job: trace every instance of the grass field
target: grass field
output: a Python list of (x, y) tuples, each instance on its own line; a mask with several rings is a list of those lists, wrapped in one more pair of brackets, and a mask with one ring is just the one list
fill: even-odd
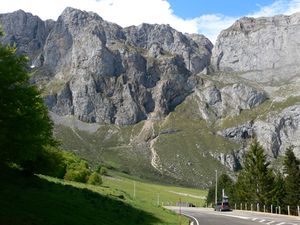
[[(96, 186), (73, 182), (68, 182), (55, 178), (44, 176), (26, 176), (19, 171), (4, 168), (1, 168), (0, 179), (1, 183), (0, 188), (0, 224), (11, 225), (48, 225), (53, 224), (57, 225), (61, 224), (68, 225), (94, 225), (99, 224), (104, 225), (108, 224), (121, 225), (163, 225), (175, 225), (182, 221), (182, 224), (188, 224), (188, 220), (177, 215), (163, 208), (161, 204), (174, 204), (180, 200), (183, 202), (189, 202), (199, 205), (203, 205), (205, 200), (201, 199), (206, 195), (205, 191), (194, 189), (169, 186), (164, 186), (131, 179), (132, 178), (116, 175), (103, 178), (103, 186)], [(135, 187), (135, 197), (134, 194), (134, 185)]]

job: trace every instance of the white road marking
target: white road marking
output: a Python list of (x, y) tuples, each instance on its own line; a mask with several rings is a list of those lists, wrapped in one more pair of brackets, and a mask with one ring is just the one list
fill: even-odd
[(278, 223), (277, 225), (282, 225), (286, 223), (284, 222), (280, 222), (282, 223)]
[(183, 213), (181, 214), (184, 215), (193, 219), (196, 221), (197, 225), (200, 225), (198, 220), (193, 216)]
[(262, 220), (258, 221), (262, 223), (266, 221), (263, 219)]
[(252, 221), (256, 221), (257, 219), (258, 218), (253, 218)]
[(225, 214), (216, 213), (213, 215), (225, 216), (229, 217), (238, 218), (246, 220), (252, 219), (249, 217), (235, 215)]
[(275, 223), (275, 221), (271, 221), (265, 224), (271, 225), (269, 224)]

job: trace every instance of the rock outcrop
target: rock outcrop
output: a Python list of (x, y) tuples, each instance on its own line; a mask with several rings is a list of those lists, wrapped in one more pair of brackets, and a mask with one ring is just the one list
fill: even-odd
[(0, 14), (0, 23), (2, 28), (5, 32), (5, 36), (0, 38), (0, 41), (5, 44), (15, 44), (17, 48), (17, 53), (28, 55), (31, 61), (40, 54), (46, 41), (48, 35), (50, 31), (54, 25), (54, 21), (51, 20), (43, 21), (38, 17), (34, 16), (30, 13), (26, 13), (21, 10), (19, 10), (13, 13)]
[(251, 109), (263, 103), (267, 98), (266, 93), (262, 90), (257, 89), (249, 85), (246, 85), (242, 83), (234, 83), (218, 89), (215, 85), (204, 86), (203, 88), (198, 88), (196, 92), (201, 104), (200, 105), (202, 116), (202, 118), (208, 120), (219, 119), (230, 116), (238, 116), (242, 110)]

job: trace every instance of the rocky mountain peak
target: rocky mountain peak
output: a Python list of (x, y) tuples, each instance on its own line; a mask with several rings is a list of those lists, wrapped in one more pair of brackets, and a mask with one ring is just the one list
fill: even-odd
[(77, 25), (83, 25), (87, 22), (97, 21), (101, 21), (102, 22), (103, 20), (98, 14), (91, 12), (84, 11), (70, 7), (67, 7), (62, 13), (60, 16), (58, 20), (62, 19), (63, 21), (64, 19), (65, 23), (73, 23)]
[(12, 13), (0, 14), (0, 23), (2, 27), (6, 34), (5, 36), (0, 38), (0, 41), (5, 44), (16, 44), (18, 53), (28, 55), (32, 59), (38, 55), (41, 51), (45, 43), (47, 37), (53, 25), (49, 20), (46, 23), (36, 16), (34, 16), (30, 13), (27, 13), (22, 10), (19, 10)]
[(182, 56), (185, 63), (185, 67), (189, 70), (194, 73), (198, 73), (202, 71), (206, 66), (209, 62), (209, 58), (206, 58), (206, 55), (210, 53), (213, 46), (209, 40), (205, 36), (201, 35), (194, 34), (193, 36), (186, 35), (182, 33), (177, 31), (168, 25), (160, 25), (156, 24), (152, 25), (148, 24), (142, 24), (139, 26), (132, 26), (124, 29), (127, 37), (127, 43), (132, 45), (141, 47), (149, 50), (155, 46), (160, 46), (161, 49), (170, 54), (177, 54)]
[(250, 18), (244, 17), (237, 21), (229, 28), (221, 32), (217, 40), (216, 45), (213, 50), (212, 60), (212, 66), (215, 71), (242, 72), (261, 71), (257, 77), (254, 73), (248, 74), (247, 78), (251, 78), (257, 81), (270, 81), (270, 79), (280, 80), (282, 77), (286, 78), (291, 77), (298, 73), (298, 67), (300, 60), (300, 56), (296, 53), (299, 49), (299, 42), (298, 38), (300, 34), (300, 12), (289, 16), (285, 16), (281, 15), (273, 17)]

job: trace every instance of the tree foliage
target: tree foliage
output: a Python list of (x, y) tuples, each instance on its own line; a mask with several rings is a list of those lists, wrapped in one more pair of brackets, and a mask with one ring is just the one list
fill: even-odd
[(30, 76), (27, 70), (27, 58), (24, 56), (17, 56), (15, 47), (0, 45), (0, 160), (3, 162), (14, 162), (31, 171), (34, 170), (33, 166), (40, 156), (41, 151), (45, 150), (46, 146), (56, 146), (56, 143), (53, 137), (52, 132), (53, 125), (48, 115), (48, 111), (37, 88), (29, 83)]
[[(217, 195), (218, 201), (221, 201), (222, 199), (222, 189), (226, 190), (225, 191), (225, 195), (229, 197), (230, 201), (235, 201), (235, 193), (234, 189), (235, 189), (233, 180), (226, 174), (222, 174), (219, 178), (218, 176), (218, 186)], [(213, 186), (209, 188), (207, 199), (207, 203), (210, 204), (214, 204), (215, 202), (215, 185), (213, 185)]]
[(271, 169), (269, 169), (269, 163), (266, 158), (263, 147), (259, 144), (256, 138), (251, 145), (249, 150), (245, 157), (244, 168), (239, 174), (236, 188), (237, 188), (237, 195), (240, 201), (258, 203), (263, 204), (267, 204), (271, 203), (273, 193), (274, 181), (274, 177)]
[(286, 176), (285, 179), (284, 185), (286, 193), (285, 198), (284, 196), (284, 201), (286, 205), (294, 205), (292, 206), (300, 205), (300, 162), (295, 156), (293, 151), (293, 147), (289, 147), (286, 151), (284, 162), (284, 172)]
[(102, 179), (100, 174), (96, 172), (93, 172), (89, 177), (87, 182), (88, 184), (97, 185), (101, 185), (102, 183)]

